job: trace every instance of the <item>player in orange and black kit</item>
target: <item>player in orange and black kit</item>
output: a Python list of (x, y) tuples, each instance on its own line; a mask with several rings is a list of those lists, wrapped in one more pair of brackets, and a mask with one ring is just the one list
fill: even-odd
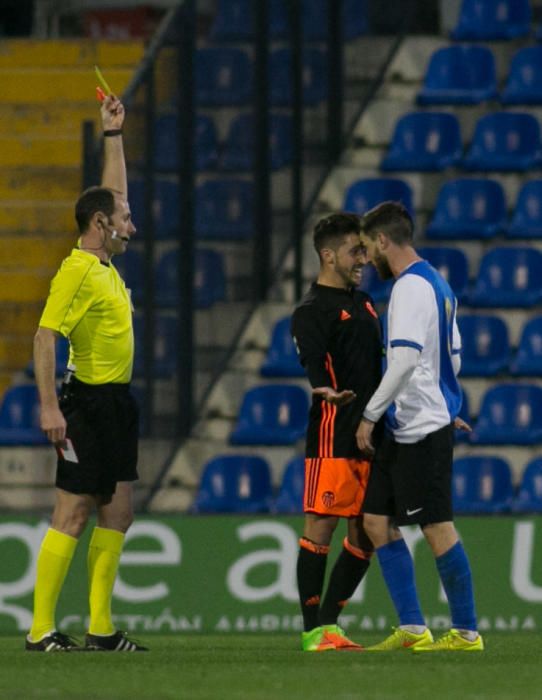
[[(359, 217), (353, 214), (337, 213), (322, 219), (314, 229), (314, 244), (320, 259), (320, 272), (316, 281), (294, 311), (291, 329), (300, 357), (313, 390), (306, 444), (304, 505), (305, 521), (297, 565), (297, 578), (304, 623), (302, 646), (304, 651), (361, 650), (361, 646), (351, 641), (337, 623), (339, 614), (365, 574), (374, 548), (364, 531), (361, 512), (370, 466), (362, 457), (356, 443), (355, 433), (367, 402), (378, 385), (381, 377), (382, 346), (380, 323), (369, 296), (358, 289), (366, 256), (359, 237)], [(348, 532), (332, 572), (324, 600), (320, 606), (327, 557), (332, 536), (340, 517), (347, 518)]]

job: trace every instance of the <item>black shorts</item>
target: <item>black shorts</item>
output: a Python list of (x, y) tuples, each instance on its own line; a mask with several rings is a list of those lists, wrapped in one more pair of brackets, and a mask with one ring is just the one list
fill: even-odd
[(391, 435), (387, 435), (375, 456), (363, 508), (365, 513), (390, 516), (396, 525), (426, 524), (453, 521), (452, 494), (452, 475), (454, 430), (452, 425), (448, 425), (428, 435), (419, 442), (408, 444), (396, 442)]
[(71, 493), (110, 496), (115, 492), (117, 481), (135, 481), (138, 477), (137, 471), (139, 420), (138, 406), (127, 384), (113, 384), (91, 385), (83, 383), (72, 376), (69, 382), (62, 384), (59, 402), (63, 414), (67, 422), (66, 438), (70, 441), (68, 448), (73, 444), (73, 450), (58, 450), (56, 486)]

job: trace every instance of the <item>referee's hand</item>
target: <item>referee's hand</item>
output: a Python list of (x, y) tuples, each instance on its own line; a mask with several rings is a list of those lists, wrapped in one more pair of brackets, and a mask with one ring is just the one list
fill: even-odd
[(65, 447), (66, 427), (66, 421), (59, 407), (42, 407), (40, 413), (40, 424), (41, 428), (45, 433), (50, 441), (55, 445), (59, 447)]
[(348, 404), (355, 400), (356, 396), (355, 392), (348, 390), (344, 390), (340, 392), (335, 391), (332, 387), (317, 387), (312, 390), (312, 396), (320, 396), (327, 402), (340, 407)]

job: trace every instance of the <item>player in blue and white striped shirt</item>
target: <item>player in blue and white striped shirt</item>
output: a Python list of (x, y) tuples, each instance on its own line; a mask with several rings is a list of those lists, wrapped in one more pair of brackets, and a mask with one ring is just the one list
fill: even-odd
[[(461, 405), (461, 391), (456, 377), (459, 371), (461, 342), (456, 321), (457, 302), (447, 282), (429, 263), (418, 256), (413, 246), (413, 223), (408, 211), (398, 202), (385, 202), (367, 213), (362, 219), (361, 240), (367, 251), (367, 256), (383, 279), (395, 278), (387, 315), (386, 368), (381, 382), (366, 407), (356, 435), (359, 447), (366, 455), (374, 452), (371, 439), (374, 423), (386, 413), (387, 435), (375, 458), (364, 505), (365, 528), (375, 547), (384, 578), (401, 623), (387, 639), (367, 650), (382, 651), (407, 648), (417, 651), (483, 651), (483, 641), (477, 630), (470, 566), (454, 525), (451, 492), (454, 426), (470, 429), (458, 416)], [(421, 612), (416, 589), (412, 559), (398, 526), (419, 524), (435, 557), (437, 569), (450, 606), (452, 629), (435, 643)]]

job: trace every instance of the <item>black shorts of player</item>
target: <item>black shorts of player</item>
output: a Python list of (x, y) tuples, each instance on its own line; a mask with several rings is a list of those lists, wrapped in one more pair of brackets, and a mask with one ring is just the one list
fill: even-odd
[(117, 482), (137, 480), (139, 410), (128, 384), (113, 384), (91, 385), (82, 382), (71, 376), (68, 383), (62, 383), (59, 404), (67, 423), (66, 437), (72, 442), (74, 455), (68, 450), (58, 451), (56, 487), (72, 493), (104, 496), (103, 502), (108, 500), (115, 491)]
[(408, 444), (395, 442), (392, 435), (387, 434), (375, 456), (363, 508), (365, 513), (390, 516), (395, 525), (423, 525), (453, 520), (452, 497), (451, 493), (452, 481), (453, 449), (454, 431), (452, 425), (447, 425), (415, 443)]

